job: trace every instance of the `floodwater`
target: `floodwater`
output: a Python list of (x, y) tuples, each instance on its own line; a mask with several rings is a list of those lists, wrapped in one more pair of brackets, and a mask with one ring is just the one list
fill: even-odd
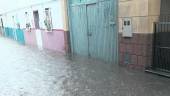
[(93, 60), (89, 60), (81, 57), (72, 58), (61, 54), (48, 51), (42, 51), (37, 49), (37, 48), (20, 45), (14, 41), (1, 37), (0, 38), (0, 96), (170, 96), (170, 79), (134, 70), (126, 69), (127, 68), (122, 68), (115, 64), (108, 64)]

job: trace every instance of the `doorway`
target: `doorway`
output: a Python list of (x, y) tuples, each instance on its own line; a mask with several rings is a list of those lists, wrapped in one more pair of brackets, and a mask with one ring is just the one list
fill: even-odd
[(39, 23), (40, 21), (39, 17), (39, 13), (37, 9), (36, 11), (33, 11), (34, 21), (35, 26), (35, 30), (36, 34), (35, 32), (36, 37), (37, 45), (40, 50), (44, 49), (43, 48), (42, 34), (42, 32), (41, 32)]
[(89, 1), (83, 0), (78, 1), (72, 0), (73, 1), (70, 0), (69, 5), (69, 14), (71, 34), (71, 43), (72, 53), (78, 55), (80, 55), (88, 57), (102, 60), (108, 62), (116, 62), (118, 58), (117, 57), (117, 40), (118, 38), (116, 30), (116, 19), (117, 21), (116, 10), (117, 6), (116, 5), (116, 0), (93, 0)]
[(3, 19), (1, 17), (0, 22), (0, 35), (3, 35), (4, 31)]
[(39, 22), (39, 12), (38, 11), (34, 11), (33, 13), (34, 19), (35, 28), (38, 29), (40, 29)]

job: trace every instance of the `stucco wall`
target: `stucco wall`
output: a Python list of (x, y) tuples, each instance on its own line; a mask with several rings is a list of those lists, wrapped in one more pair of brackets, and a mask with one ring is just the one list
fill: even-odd
[[(46, 0), (46, 2), (43, 0), (38, 4), (34, 4), (29, 6), (23, 7), (25, 8), (18, 9), (8, 12), (5, 13), (1, 16), (4, 22), (4, 27), (13, 29), (17, 28), (16, 23), (20, 23), (20, 28), (24, 30), (25, 43), (28, 45), (37, 46), (41, 49), (47, 49), (55, 51), (63, 52), (64, 54), (67, 45), (66, 44), (65, 34), (66, 32), (64, 31), (68, 31), (67, 26), (68, 25), (64, 23), (67, 21), (65, 14), (66, 16), (66, 12), (62, 12), (65, 10), (63, 8), (67, 6), (63, 5), (66, 3), (62, 0), (50, 0), (52, 1)], [(45, 8), (49, 8), (51, 10), (52, 24), (52, 31), (50, 32), (47, 31), (44, 23), (45, 17)], [(39, 15), (39, 24), (40, 28), (37, 30), (35, 27), (34, 20), (34, 16), (33, 12), (35, 11), (38, 11)], [(31, 24), (31, 29), (30, 31), (26, 31), (25, 28), (26, 28), (26, 24), (28, 21), (28, 19), (26, 17), (25, 12), (27, 12), (29, 20)], [(9, 32), (11, 33), (15, 32), (13, 31)], [(15, 17), (15, 19), (12, 18)], [(65, 9), (66, 11), (66, 8)]]
[[(119, 18), (118, 16), (119, 22), (119, 63), (122, 65), (126, 65), (134, 68), (143, 69), (151, 65), (152, 55), (152, 44), (153, 26), (153, 22), (155, 22), (159, 20), (160, 10), (160, 0), (119, 0)], [(130, 38), (126, 38), (122, 36), (123, 28), (123, 19), (124, 17), (128, 17), (131, 18), (132, 22), (132, 32), (133, 36)]]
[(21, 25), (21, 28), (25, 28), (26, 20), (25, 16), (25, 12), (28, 12), (29, 17), (31, 24), (32, 28), (35, 28), (34, 23), (33, 11), (38, 10), (40, 19), (40, 27), (41, 29), (45, 29), (44, 21), (45, 17), (45, 8), (50, 8), (51, 10), (52, 19), (53, 29), (64, 29), (64, 24), (62, 10), (63, 12), (62, 7), (62, 0), (57, 0), (53, 2), (49, 2), (36, 5), (28, 6), (24, 8), (16, 10), (3, 14), (3, 17), (6, 19), (2, 20), (5, 22), (4, 26), (7, 27), (16, 27), (13, 22), (12, 17), (13, 16), (17, 19), (16, 22), (18, 21)]
[(46, 2), (51, 1), (53, 0), (0, 0), (0, 14), (5, 14), (3, 13), (15, 10), (19, 10), (17, 9), (21, 8), (33, 5)]
[(119, 17), (129, 17), (144, 16), (148, 16), (148, 7), (147, 3), (148, 5), (148, 0), (119, 0)]
[(148, 24), (149, 28), (148, 26), (149, 30), (148, 28), (149, 32), (153, 33), (152, 32), (154, 31), (153, 28), (154, 30), (153, 26), (153, 22), (155, 22), (159, 21), (160, 12), (161, 6), (161, 0), (149, 0), (148, 4), (149, 8), (148, 10), (149, 10), (148, 16), (149, 18)]
[(132, 23), (133, 33), (152, 33), (153, 31), (153, 25), (152, 23), (156, 21), (158, 21), (158, 17), (160, 13), (160, 0), (119, 0), (119, 32), (122, 32), (122, 18), (124, 17), (128, 17), (132, 18)]

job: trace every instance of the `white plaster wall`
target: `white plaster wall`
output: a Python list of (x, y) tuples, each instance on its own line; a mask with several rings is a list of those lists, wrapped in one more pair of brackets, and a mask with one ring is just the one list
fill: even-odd
[(5, 12), (20, 8), (28, 6), (35, 4), (36, 4), (49, 1), (55, 1), (53, 0), (0, 0), (0, 14)]
[(25, 28), (26, 27), (25, 23), (26, 24), (25, 12), (28, 12), (29, 18), (31, 23), (31, 27), (34, 28), (34, 22), (33, 11), (38, 10), (39, 14), (40, 22), (39, 24), (41, 29), (45, 29), (44, 21), (45, 17), (45, 8), (49, 8), (51, 9), (52, 21), (53, 25), (53, 29), (62, 29), (64, 28), (64, 24), (62, 11), (62, 0), (57, 0), (55, 1), (49, 2), (36, 5), (32, 5), (18, 10), (16, 10), (3, 14), (2, 15), (4, 23), (4, 26), (7, 27), (11, 27), (15, 28), (17, 26), (14, 26), (12, 18), (12, 16), (14, 16), (19, 19), (18, 20), (20, 24), (21, 28)]

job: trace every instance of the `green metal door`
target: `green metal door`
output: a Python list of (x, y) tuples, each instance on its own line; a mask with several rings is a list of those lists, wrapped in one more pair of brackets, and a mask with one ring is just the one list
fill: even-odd
[(71, 2), (69, 2), (70, 7), (70, 20), (71, 38), (72, 52), (75, 54), (87, 56), (105, 61), (110, 62), (117, 62), (117, 38), (118, 38), (116, 30), (116, 10), (117, 6), (116, 5), (116, 0), (75, 0)]
[(88, 56), (88, 45), (87, 30), (87, 26), (86, 22), (87, 24), (86, 17), (86, 6), (72, 6), (71, 11), (72, 15), (71, 13), (71, 27), (72, 43), (71, 41), (72, 51), (76, 54), (86, 56)]
[(97, 4), (95, 3), (91, 3), (93, 4), (86, 5), (87, 13), (86, 17), (87, 15), (87, 30), (88, 44), (88, 55), (91, 57), (95, 57), (97, 54), (95, 50), (97, 49), (95, 49), (97, 42), (96, 44), (97, 39), (96, 41), (97, 37), (96, 39), (97, 31), (97, 21), (96, 23), (97, 19), (97, 12), (98, 14), (97, 10), (98, 12)]

